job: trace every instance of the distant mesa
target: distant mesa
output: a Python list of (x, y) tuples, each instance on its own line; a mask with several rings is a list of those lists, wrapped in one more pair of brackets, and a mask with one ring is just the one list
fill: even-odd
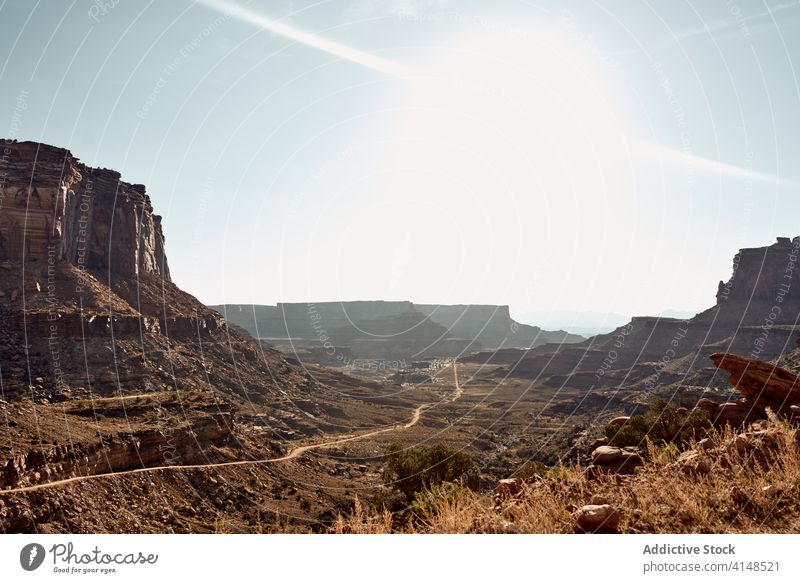
[(346, 364), (353, 359), (409, 359), (459, 356), (483, 350), (494, 350), (500, 348), (529, 348), (549, 343), (581, 342), (583, 337), (561, 331), (550, 331), (516, 322), (510, 316), (508, 306), (492, 305), (448, 305), (416, 304), (409, 301), (349, 301), (310, 303), (280, 303), (274, 306), (230, 304), (211, 306), (231, 323), (243, 328), (259, 339), (272, 343), (286, 352), (298, 353), (314, 361), (332, 365)]

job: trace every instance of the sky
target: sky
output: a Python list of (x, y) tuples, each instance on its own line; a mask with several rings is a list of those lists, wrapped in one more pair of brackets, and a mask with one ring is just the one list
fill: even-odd
[(728, 279), (737, 249), (771, 244), (777, 236), (800, 236), (800, 84), (794, 65), (800, 52), (800, 6), (797, 1), (524, 1), (430, 0), (242, 1), (0, 0), (0, 135), (67, 147), (86, 164), (117, 169), (127, 182), (144, 183), (163, 221), (173, 281), (206, 303), (258, 303), (377, 299), (443, 303), (510, 304), (513, 313), (582, 312), (640, 315), (712, 306), (718, 281)]

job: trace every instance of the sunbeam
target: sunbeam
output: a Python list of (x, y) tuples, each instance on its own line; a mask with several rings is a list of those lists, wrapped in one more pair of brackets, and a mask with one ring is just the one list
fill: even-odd
[(396, 63), (298, 29), (270, 18), (266, 17), (240, 5), (222, 0), (197, 0), (198, 3), (242, 21), (246, 22), (289, 39), (332, 55), (372, 69), (394, 77), (403, 77), (410, 74), (410, 69), (400, 64)]
[[(194, 0), (198, 3), (229, 16), (334, 56), (397, 78), (413, 79), (416, 84), (429, 85), (440, 76), (441, 72), (413, 68), (391, 61), (296, 28), (267, 17), (241, 5), (223, 0)], [(699, 171), (771, 183), (798, 186), (797, 182), (739, 167), (653, 143), (630, 139), (634, 141), (634, 146), (630, 151), (640, 159), (699, 170)], [(506, 78), (513, 86), (502, 94), (513, 93), (513, 89), (519, 89), (520, 79)], [(574, 76), (574, 72), (560, 71), (561, 78), (568, 78)], [(481, 83), (482, 79), (468, 79), (472, 83)], [(470, 66), (468, 73), (473, 75), (477, 72)], [(498, 105), (492, 102), (491, 109), (495, 109)], [(499, 39), (498, 45), (503, 45), (503, 39)]]
[(748, 180), (787, 185), (798, 186), (796, 181), (768, 174), (710, 159), (691, 153), (670, 148), (655, 143), (637, 140), (632, 145), (631, 151), (633, 155), (646, 160), (664, 163), (669, 165), (685, 167), (705, 172), (741, 178)]

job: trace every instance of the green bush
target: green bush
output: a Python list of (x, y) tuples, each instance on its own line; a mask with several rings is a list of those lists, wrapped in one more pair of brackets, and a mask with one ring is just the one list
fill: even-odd
[(659, 398), (654, 400), (643, 414), (633, 416), (622, 426), (609, 424), (605, 428), (604, 433), (610, 445), (619, 446), (644, 446), (647, 437), (657, 446), (662, 447), (668, 444), (673, 444), (682, 449), (691, 441), (701, 439), (707, 432), (710, 426), (710, 420), (707, 413), (699, 409), (694, 409), (688, 412), (679, 409), (676, 405)]
[(394, 490), (390, 490), (380, 489), (369, 500), (371, 507), (378, 512), (390, 511), (391, 512), (399, 512), (408, 506), (404, 495)]
[(387, 449), (387, 461), (382, 475), (386, 482), (405, 495), (407, 502), (411, 503), (417, 493), (442, 483), (460, 481), (465, 485), (471, 487), (477, 483), (477, 467), (473, 459), (469, 454), (455, 450), (443, 444), (406, 448), (399, 444), (394, 444)]

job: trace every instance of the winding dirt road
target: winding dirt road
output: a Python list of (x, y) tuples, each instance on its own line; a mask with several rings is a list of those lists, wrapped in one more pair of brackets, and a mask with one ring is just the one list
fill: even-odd
[[(407, 429), (416, 425), (419, 421), (423, 411), (435, 405), (430, 403), (417, 406), (410, 420), (406, 423), (322, 442), (293, 448), (285, 455), (280, 457), (258, 460), (249, 460), (233, 461), (207, 464), (155, 466), (107, 473), (73, 477), (25, 487), (5, 490), (0, 490), (0, 495), (6, 495), (30, 492), (52, 488), (73, 483), (99, 479), (105, 479), (149, 472), (189, 470), (274, 463), (295, 459), (307, 452), (317, 449), (323, 449), (393, 431)], [(453, 402), (460, 398), (462, 392), (457, 375), (456, 362), (453, 363), (454, 391), (448, 402)]]

